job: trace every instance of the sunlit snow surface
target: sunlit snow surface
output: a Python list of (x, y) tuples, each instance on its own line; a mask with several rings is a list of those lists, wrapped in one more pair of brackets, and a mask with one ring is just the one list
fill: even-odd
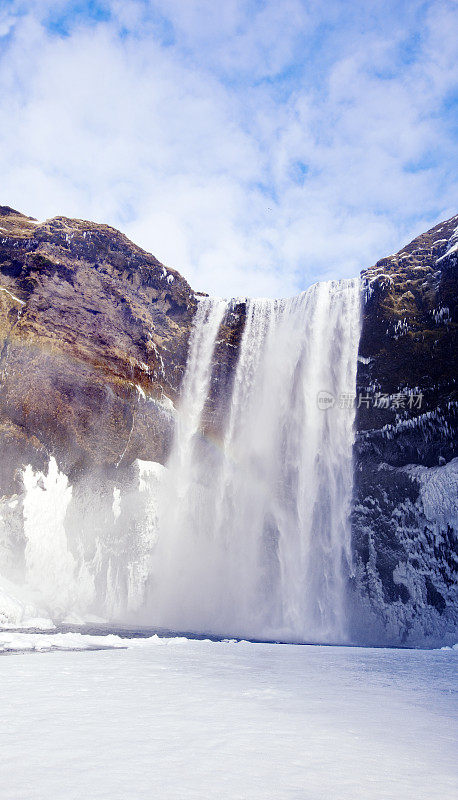
[(44, 634), (1, 631), (0, 640), (11, 647), (38, 646), (81, 647), (124, 646), (128, 649), (40, 653), (6, 652), (0, 657), (1, 717), (0, 797), (10, 800), (104, 798), (108, 800), (179, 799), (340, 800), (453, 798), (458, 787), (456, 767), (456, 650), (424, 651), (262, 644), (150, 638), (133, 640), (71, 633)]

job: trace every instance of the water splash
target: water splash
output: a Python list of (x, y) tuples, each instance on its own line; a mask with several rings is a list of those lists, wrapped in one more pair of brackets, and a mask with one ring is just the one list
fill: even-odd
[(198, 438), (199, 420), (208, 392), (211, 356), (217, 331), (202, 311), (196, 323), (184, 387), (184, 432), (178, 434), (168, 476), (169, 494), (160, 520), (159, 547), (153, 563), (154, 582), (149, 606), (155, 624), (170, 628), (257, 637), (323, 641), (344, 641), (346, 636), (345, 584), (350, 568), (349, 508), (352, 483), (353, 408), (338, 402), (325, 412), (317, 406), (317, 394), (323, 390), (338, 399), (354, 392), (359, 331), (359, 281), (319, 283), (293, 300), (281, 301), (262, 300), (249, 302), (222, 451), (216, 463), (214, 452), (209, 454)]
[[(186, 568), (189, 546), (193, 552), (197, 545), (202, 559), (206, 558), (205, 548), (199, 548), (199, 535), (194, 535), (190, 525), (199, 504), (199, 488), (196, 482), (196, 466), (198, 462), (195, 449), (201, 417), (210, 386), (212, 359), (216, 339), (227, 305), (223, 300), (206, 298), (199, 301), (189, 346), (189, 356), (182, 387), (182, 397), (177, 422), (175, 438), (161, 495), (159, 513), (159, 538), (152, 562), (152, 597), (150, 601), (154, 615), (160, 625), (165, 625), (176, 599), (181, 598), (182, 603), (191, 603), (193, 598), (192, 584), (195, 572)], [(196, 559), (196, 552), (188, 555)]]
[[(352, 484), (353, 408), (340, 407), (338, 397), (355, 392), (359, 321), (359, 280), (318, 284), (292, 300), (248, 300), (245, 325), (219, 449), (209, 444), (204, 435), (204, 418), (214, 370), (214, 352), (224, 317), (232, 307), (221, 299), (200, 299), (191, 336), (173, 447), (167, 467), (142, 462), (112, 479), (101, 473), (80, 478), (73, 488), (52, 459), (47, 474), (25, 468), (23, 496), (20, 500), (0, 502), (0, 549), (2, 556), (0, 591), (5, 595), (5, 619), (47, 615), (55, 619), (100, 617), (182, 630), (244, 637), (338, 642), (346, 639), (346, 584), (351, 570), (349, 512)], [(323, 411), (316, 402), (319, 391), (338, 399), (332, 408)]]
[(54, 607), (59, 614), (73, 601), (72, 592), (76, 564), (72, 554), (68, 548), (64, 522), (68, 506), (71, 500), (72, 489), (65, 475), (60, 473), (55, 458), (50, 458), (48, 473), (34, 472), (29, 465), (24, 471), (23, 477), (25, 492), (23, 507), (25, 546), (25, 583), (33, 590), (40, 592), (47, 607)]

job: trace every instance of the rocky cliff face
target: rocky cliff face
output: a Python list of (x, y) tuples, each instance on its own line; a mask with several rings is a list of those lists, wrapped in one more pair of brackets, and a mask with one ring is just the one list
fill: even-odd
[(355, 446), (355, 492), (352, 526), (356, 574), (352, 583), (356, 600), (355, 633), (372, 629), (374, 641), (399, 642), (399, 630), (405, 643), (435, 643), (456, 635), (458, 616), (457, 579), (458, 496), (457, 423), (458, 400), (456, 383), (458, 274), (458, 216), (423, 234), (396, 255), (383, 259), (362, 274), (364, 291), (362, 327), (357, 378), (357, 434)]
[[(21, 494), (21, 470), (26, 464), (43, 471), (52, 457), (74, 486), (68, 518), (79, 497), (91, 497), (103, 528), (112, 513), (113, 495), (121, 484), (134, 480), (129, 467), (136, 459), (165, 463), (175, 425), (175, 406), (184, 372), (197, 297), (185, 280), (111, 227), (59, 217), (41, 224), (5, 206), (0, 209), (0, 495)], [(354, 640), (394, 643), (442, 643), (455, 637), (458, 623), (457, 577), (458, 481), (456, 368), (458, 275), (458, 220), (457, 216), (417, 238), (403, 250), (363, 272), (363, 314), (358, 366), (354, 499), (352, 513), (353, 573), (350, 584)], [(246, 302), (233, 300), (222, 323), (214, 352), (210, 395), (204, 409), (202, 447), (222, 436), (246, 317)], [(6, 527), (18, 553), (23, 552), (21, 508), (4, 502), (4, 513), (18, 519)], [(118, 519), (120, 541), (135, 524), (137, 494), (130, 519)], [(114, 562), (108, 542), (105, 575), (107, 585)], [(20, 557), (10, 579), (22, 580)], [(75, 511), (75, 531), (80, 527)]]
[(3, 456), (0, 471), (0, 485), (5, 493), (13, 489), (16, 468), (28, 462), (41, 468), (52, 454), (61, 468), (74, 478), (94, 465), (111, 467), (140, 458), (163, 462), (167, 454), (173, 427), (174, 405), (185, 366), (189, 334), (197, 298), (183, 278), (108, 226), (59, 217), (41, 224), (7, 207), (0, 207), (0, 433)]

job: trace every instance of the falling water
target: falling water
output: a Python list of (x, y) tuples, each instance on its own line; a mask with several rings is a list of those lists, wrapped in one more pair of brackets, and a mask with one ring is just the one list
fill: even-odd
[[(195, 448), (202, 413), (210, 386), (212, 358), (216, 337), (226, 309), (225, 301), (206, 298), (199, 302), (189, 347), (189, 357), (183, 381), (180, 411), (177, 421), (175, 440), (168, 466), (168, 472), (163, 482), (160, 500), (158, 544), (153, 557), (154, 590), (152, 602), (154, 617), (162, 608), (162, 615), (158, 619), (158, 624), (163, 625), (176, 597), (183, 606), (194, 601), (193, 583), (197, 575), (186, 562), (188, 549), (200, 549), (199, 520), (195, 516), (198, 506), (199, 485), (196, 481), (196, 469), (198, 465)], [(194, 563), (197, 555), (193, 551)], [(185, 590), (186, 578), (189, 584)], [(205, 551), (200, 556), (205, 559)]]
[[(216, 367), (215, 347), (230, 304), (218, 299), (200, 299), (191, 336), (173, 447), (167, 466), (139, 461), (131, 470), (119, 470), (114, 478), (102, 473), (81, 478), (73, 487), (52, 458), (46, 474), (28, 467), (23, 472), (24, 494), (19, 497), (0, 500), (0, 622), (20, 624), (25, 618), (47, 616), (57, 620), (102, 618), (179, 630), (258, 638), (339, 642), (346, 640), (346, 585), (351, 571), (349, 509), (352, 487), (352, 456), (354, 404), (345, 400), (355, 392), (359, 321), (359, 281), (319, 283), (292, 300), (249, 300), (227, 412), (219, 442), (206, 434), (205, 420)], [(323, 410), (317, 401), (320, 393), (336, 402)]]
[[(319, 283), (295, 299), (283, 301), (257, 300), (249, 302), (224, 439), (218, 453), (201, 438), (200, 421), (210, 383), (212, 352), (224, 308), (220, 301), (206, 301), (197, 314), (183, 390), (181, 421), (170, 463), (159, 528), (159, 545), (154, 555), (150, 606), (153, 623), (176, 629), (258, 637), (322, 641), (345, 641), (346, 631), (345, 587), (350, 568), (349, 504), (351, 496), (354, 404), (349, 401), (355, 387), (359, 324), (359, 281)], [(336, 399), (333, 406), (324, 411), (317, 402), (320, 392)]]

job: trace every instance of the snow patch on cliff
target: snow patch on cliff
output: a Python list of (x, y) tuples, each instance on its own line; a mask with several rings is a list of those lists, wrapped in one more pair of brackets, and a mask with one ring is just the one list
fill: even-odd
[(443, 260), (453, 254), (458, 254), (458, 225), (454, 230), (453, 234), (448, 242), (448, 248), (444, 254), (439, 258), (437, 259), (436, 263), (440, 263)]
[(446, 465), (430, 468), (418, 465), (409, 465), (403, 468), (404, 472), (415, 478), (419, 484), (421, 500), (425, 516), (438, 533), (451, 526), (458, 532), (458, 458), (454, 458)]
[(5, 288), (4, 287), (0, 287), (0, 291), (5, 293), (9, 295), (13, 300), (17, 302), (21, 305), (25, 305), (25, 301), (24, 301), (20, 299)]

